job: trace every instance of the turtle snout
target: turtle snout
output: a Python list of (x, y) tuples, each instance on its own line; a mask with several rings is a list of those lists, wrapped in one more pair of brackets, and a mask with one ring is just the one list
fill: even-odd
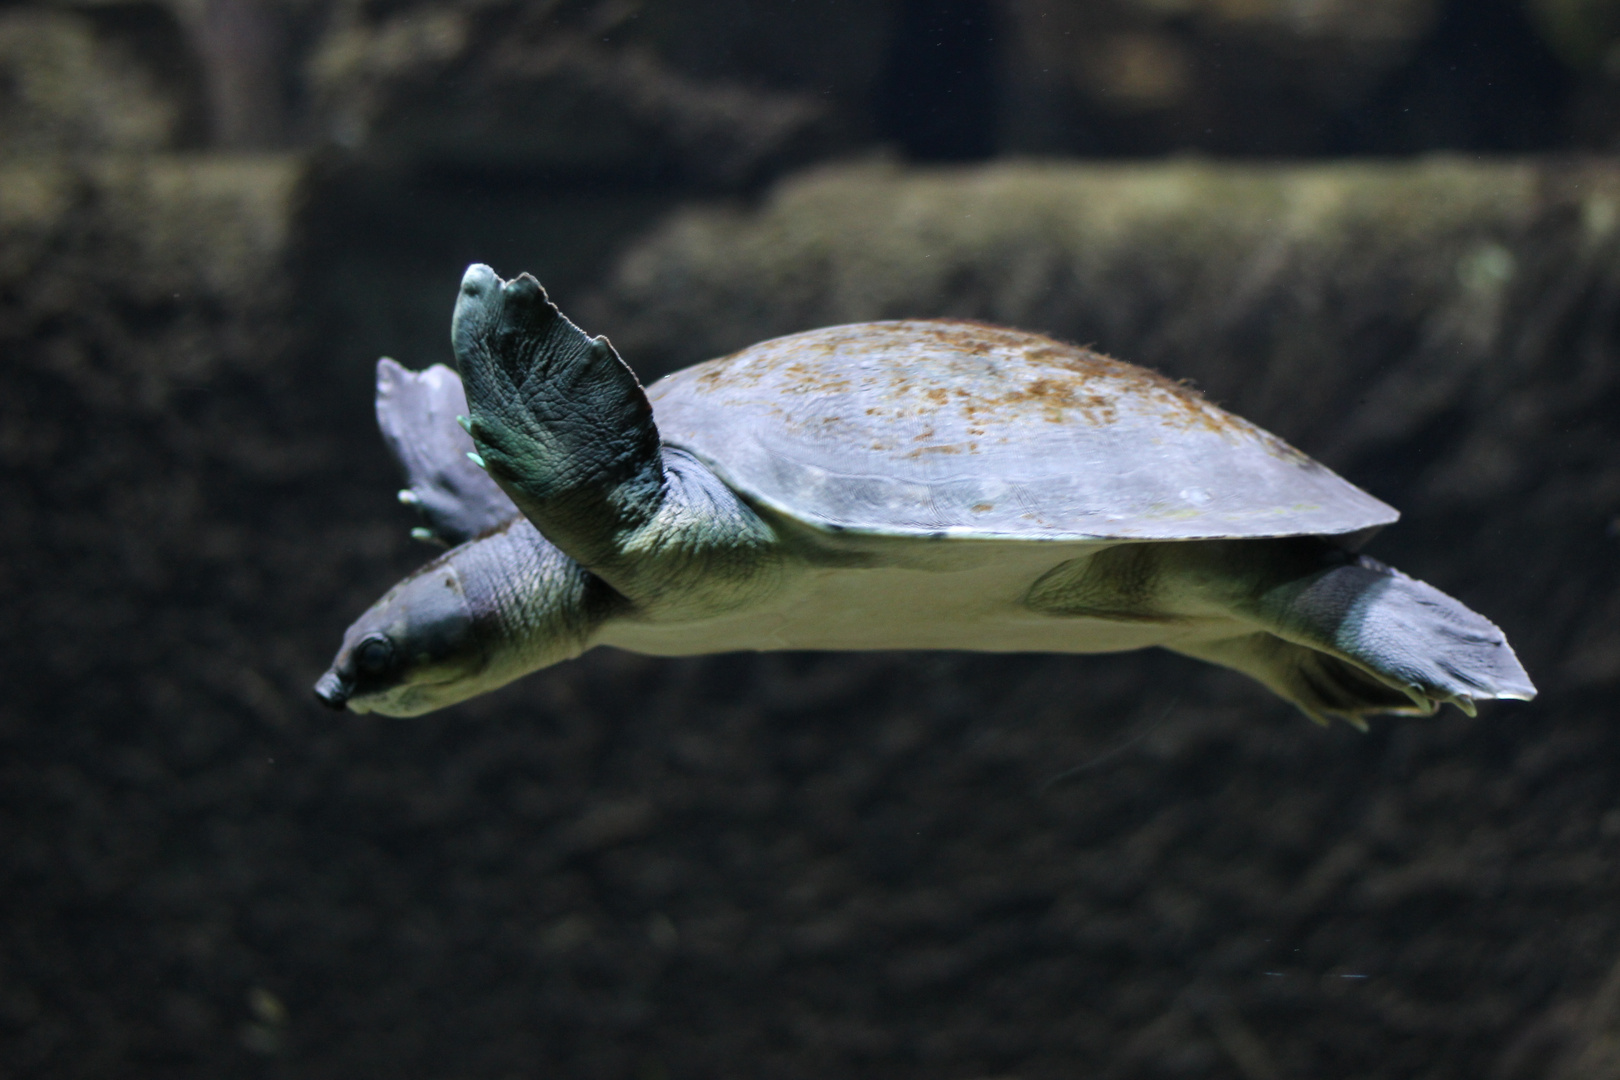
[(345, 709), (350, 695), (350, 689), (342, 678), (334, 671), (328, 671), (317, 682), (313, 688), (316, 696), (324, 705), (339, 712)]

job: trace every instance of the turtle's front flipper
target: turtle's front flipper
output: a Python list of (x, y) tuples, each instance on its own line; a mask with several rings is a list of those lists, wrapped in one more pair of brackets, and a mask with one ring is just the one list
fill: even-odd
[(387, 357), (377, 364), (375, 411), (384, 440), (406, 474), (406, 487), (400, 491), (400, 501), (419, 511), (426, 525), (412, 532), (419, 538), (451, 547), (500, 527), (520, 515), (516, 505), (470, 457), (475, 445), (457, 421), (469, 412), (460, 377), (445, 365), (435, 365), (421, 372), (411, 372)]
[(474, 265), (465, 273), (452, 324), (452, 343), (470, 405), (470, 433), (490, 475), (551, 541), (589, 568), (613, 564), (622, 537), (646, 524), (657, 512), (664, 495), (660, 440), (650, 405), (638, 381), (605, 338), (588, 336), (558, 310), (537, 281), (527, 273), (505, 282), (486, 266)]
[(1231, 612), (1265, 633), (1192, 643), (1178, 642), (1172, 648), (1244, 671), (1296, 703), (1316, 720), (1335, 715), (1357, 724), (1363, 715), (1384, 712), (1428, 714), (1447, 701), (1472, 714), (1477, 701), (1495, 699), (1531, 700), (1537, 692), (1500, 629), (1447, 594), (1367, 557), (1350, 555), (1308, 537), (1297, 540), (1229, 542), (1176, 546), (1183, 581), (1212, 597), (1223, 594)]
[(772, 529), (700, 460), (662, 443), (646, 393), (605, 337), (589, 337), (554, 306), (538, 282), (527, 273), (503, 282), (488, 266), (474, 265), (464, 275), (452, 325), (452, 342), (470, 405), (470, 435), (491, 476), (546, 538), (634, 603), (647, 618), (701, 618), (738, 607), (773, 587), (779, 553)]

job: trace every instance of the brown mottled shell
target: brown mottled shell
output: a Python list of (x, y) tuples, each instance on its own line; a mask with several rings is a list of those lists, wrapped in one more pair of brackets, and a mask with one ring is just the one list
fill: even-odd
[(1350, 533), (1390, 523), (1398, 513), (1257, 426), (1213, 406), (1192, 390), (1149, 371), (1031, 333), (962, 321), (908, 320), (831, 327), (772, 340), (670, 375), (648, 389), (663, 440), (698, 455), (743, 496), (818, 527), (880, 534), (1062, 540), (1239, 538)]

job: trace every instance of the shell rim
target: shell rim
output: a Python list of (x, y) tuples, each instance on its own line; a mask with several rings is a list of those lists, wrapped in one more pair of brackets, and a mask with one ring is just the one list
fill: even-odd
[(962, 526), (906, 529), (889, 526), (871, 526), (839, 523), (786, 506), (778, 500), (737, 482), (723, 466), (708, 455), (679, 441), (665, 440), (664, 445), (691, 455), (711, 471), (731, 490), (752, 503), (764, 507), (781, 516), (829, 535), (922, 540), (968, 540), (1025, 543), (1072, 543), (1095, 542), (1177, 543), (1190, 541), (1283, 539), (1303, 536), (1348, 537), (1381, 529), (1399, 520), (1401, 512), (1367, 493), (1369, 497), (1385, 508), (1388, 516), (1334, 532), (1289, 530), (1274, 532), (1237, 534), (1226, 532), (1166, 537), (1067, 532), (1029, 533), (983, 532)]

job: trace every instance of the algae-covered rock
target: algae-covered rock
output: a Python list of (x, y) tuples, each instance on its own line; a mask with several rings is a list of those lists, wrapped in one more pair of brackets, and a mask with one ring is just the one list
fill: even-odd
[(1620, 4), (1612, 0), (1526, 0), (1526, 7), (1541, 35), (1565, 62), (1578, 69), (1599, 71), (1611, 78), (1620, 79)]
[(65, 150), (108, 151), (143, 151), (172, 149), (192, 136), (198, 108), (197, 87), (183, 55), (179, 25), (159, 8), (134, 7), (118, 19), (104, 12), (13, 6), (0, 10), (0, 153), (5, 156)]
[(283, 308), (293, 292), (291, 275), (308, 163), (298, 155), (218, 156), (185, 154), (31, 158), (0, 161), (0, 323), (10, 361), (24, 367), (40, 365), (121, 410), (137, 403), (158, 410), (177, 387), (199, 380), (219, 363), (272, 363), (287, 333)]
[(636, 13), (634, 5), (408, 4), (376, 14), (370, 4), (339, 4), (307, 66), (322, 133), (340, 144), (388, 158), (443, 168), (520, 172), (573, 180), (611, 176), (639, 180), (671, 175), (702, 184), (734, 185), (812, 145), (826, 109), (811, 95), (745, 86), (734, 80), (694, 77), (665, 61), (654, 48), (620, 31)]
[(1097, 0), (1085, 4), (1047, 0), (1006, 0), (1000, 5), (1006, 26), (1004, 76), (1008, 89), (1002, 144), (1012, 149), (1048, 151), (1094, 144), (1136, 153), (1180, 145), (1254, 152), (1296, 152), (1321, 146), (1336, 116), (1367, 102), (1387, 85), (1393, 73), (1416, 53), (1435, 26), (1442, 6), (1437, 0), (1324, 0), (1303, 4), (1288, 0)]

